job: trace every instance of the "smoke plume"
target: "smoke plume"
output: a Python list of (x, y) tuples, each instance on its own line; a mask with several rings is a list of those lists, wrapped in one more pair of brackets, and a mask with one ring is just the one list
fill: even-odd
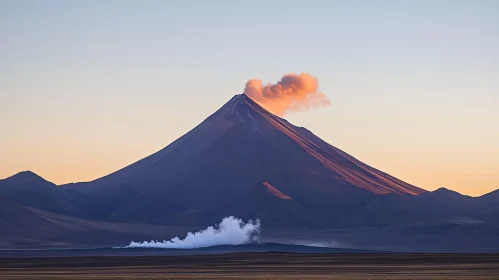
[(245, 88), (244, 93), (263, 107), (274, 114), (281, 117), (290, 111), (300, 111), (318, 107), (325, 107), (330, 105), (330, 101), (328, 97), (318, 91), (318, 79), (306, 73), (295, 74), (291, 73), (283, 76), (281, 80), (274, 84), (269, 83), (264, 85), (261, 80), (256, 79), (252, 79), (247, 82)]
[(224, 218), (217, 226), (211, 226), (201, 231), (194, 233), (189, 232), (185, 238), (183, 239), (176, 237), (168, 241), (164, 241), (160, 242), (156, 241), (132, 242), (124, 248), (152, 248), (185, 249), (190, 249), (214, 246), (217, 245), (238, 245), (256, 241), (258, 240), (258, 236), (260, 229), (260, 221), (256, 219), (256, 223), (250, 220), (247, 224), (240, 219), (239, 219), (232, 216)]

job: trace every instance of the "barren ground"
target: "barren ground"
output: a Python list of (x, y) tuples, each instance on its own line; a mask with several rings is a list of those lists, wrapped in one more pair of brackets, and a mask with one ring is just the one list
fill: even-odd
[(458, 279), (499, 279), (499, 255), (485, 254), (294, 254), (272, 253), (240, 253), (216, 255), (136, 257), (94, 257), (36, 258), (0, 258), (0, 279), (147, 279), (313, 279)]

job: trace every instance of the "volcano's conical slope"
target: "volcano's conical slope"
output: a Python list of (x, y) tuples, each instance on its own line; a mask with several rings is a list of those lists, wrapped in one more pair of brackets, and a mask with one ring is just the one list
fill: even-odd
[(246, 195), (255, 185), (267, 182), (300, 203), (308, 211), (314, 211), (314, 207), (338, 206), (347, 197), (362, 197), (374, 194), (386, 194), (417, 195), (425, 191), (366, 165), (340, 150), (326, 143), (306, 129), (295, 126), (265, 110), (248, 97), (243, 94), (236, 96), (203, 122), (188, 133), (160, 151), (112, 174), (77, 187), (84, 190), (101, 201), (101, 214), (117, 220), (169, 223), (194, 223), (210, 218), (210, 213), (229, 213), (233, 200), (255, 199)]

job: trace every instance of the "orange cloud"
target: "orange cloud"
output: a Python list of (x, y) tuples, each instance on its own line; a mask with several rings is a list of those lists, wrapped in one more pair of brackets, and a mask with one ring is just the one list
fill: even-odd
[(330, 101), (328, 97), (318, 91), (318, 79), (307, 73), (296, 74), (292, 73), (283, 76), (280, 81), (274, 84), (270, 83), (264, 85), (261, 80), (256, 79), (252, 79), (247, 82), (245, 88), (244, 93), (267, 110), (278, 116), (282, 117), (287, 113), (293, 111), (301, 111), (319, 107), (325, 107), (330, 105)]

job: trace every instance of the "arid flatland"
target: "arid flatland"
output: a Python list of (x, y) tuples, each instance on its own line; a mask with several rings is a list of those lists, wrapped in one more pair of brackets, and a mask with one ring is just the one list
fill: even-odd
[(273, 253), (239, 253), (233, 254), (183, 256), (113, 257), (94, 257), (0, 258), (0, 279), (176, 279), (495, 279), (499, 279), (499, 255), (491, 254), (295, 254)]

